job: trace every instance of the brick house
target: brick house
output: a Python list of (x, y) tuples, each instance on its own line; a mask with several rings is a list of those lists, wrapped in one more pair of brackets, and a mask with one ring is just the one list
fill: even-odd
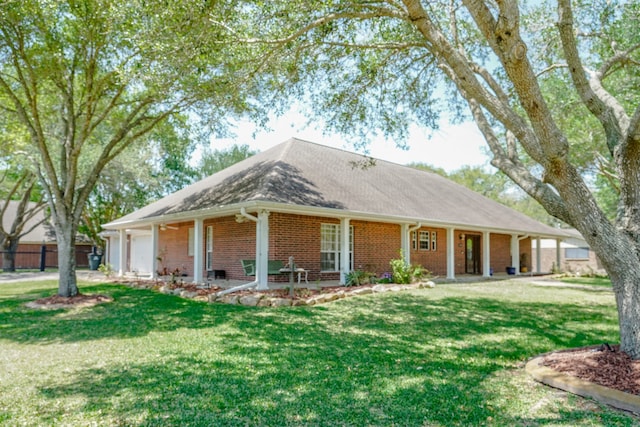
[(560, 241), (553, 239), (542, 239), (539, 241), (533, 240), (532, 253), (537, 254), (539, 248), (542, 271), (559, 271), (580, 274), (590, 274), (594, 273), (605, 274), (604, 268), (595, 253), (589, 246), (580, 233), (574, 229), (568, 229), (564, 231), (571, 236)]
[[(20, 239), (15, 255), (15, 269), (22, 269), (57, 268), (58, 264), (56, 234), (52, 224), (45, 217), (45, 210), (41, 210), (32, 217), (27, 220), (23, 230), (24, 234)], [(76, 266), (85, 267), (89, 266), (87, 255), (92, 252), (92, 244), (85, 235), (78, 234), (76, 244)], [(2, 219), (4, 230), (10, 230), (17, 216), (19, 201), (10, 200)], [(31, 209), (36, 205), (32, 202), (27, 209)], [(5, 248), (0, 248), (0, 252), (4, 254)]]
[[(261, 288), (278, 278), (268, 275), (268, 260), (286, 260), (293, 255), (296, 266), (309, 270), (309, 280), (343, 280), (349, 271), (361, 269), (380, 275), (390, 271), (389, 261), (403, 255), (408, 263), (420, 264), (438, 276), (450, 278), (466, 274), (489, 276), (493, 271), (505, 273), (507, 266), (519, 272), (521, 258), (531, 260), (531, 239), (565, 237), (563, 232), (545, 225), (435, 174), (296, 139), (290, 139), (104, 226), (109, 237), (108, 261), (120, 275), (130, 272), (155, 276), (157, 272), (179, 270), (200, 284), (210, 270), (223, 271), (227, 279), (245, 280)], [(256, 260), (255, 277), (246, 276), (240, 260)]]

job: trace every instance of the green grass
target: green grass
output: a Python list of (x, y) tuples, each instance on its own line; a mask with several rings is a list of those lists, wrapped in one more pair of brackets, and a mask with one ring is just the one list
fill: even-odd
[(526, 359), (551, 350), (618, 341), (615, 306), (612, 294), (583, 289), (537, 287), (509, 282), (439, 286), (434, 289), (371, 295), (342, 300), (325, 306), (266, 309), (199, 303), (153, 292), (112, 285), (81, 285), (81, 292), (111, 294), (115, 302), (77, 311), (35, 311), (24, 307), (24, 303), (53, 292), (53, 282), (0, 284), (0, 425), (249, 426), (615, 426), (640, 425), (637, 418), (533, 382), (522, 369)]
[(610, 279), (606, 277), (564, 277), (559, 280), (566, 283), (597, 286), (610, 287), (612, 286)]

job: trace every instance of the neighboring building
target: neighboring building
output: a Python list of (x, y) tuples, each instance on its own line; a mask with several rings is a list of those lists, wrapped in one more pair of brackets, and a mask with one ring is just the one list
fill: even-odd
[[(407, 261), (424, 266), (436, 275), (451, 278), (466, 274), (489, 276), (493, 271), (505, 273), (507, 266), (519, 271), (521, 255), (531, 261), (531, 238), (564, 238), (565, 232), (547, 226), (436, 174), (292, 138), (286, 142), (254, 156), (104, 226), (108, 243), (107, 259), (121, 275), (130, 272), (155, 275), (163, 270), (172, 271), (178, 269), (200, 283), (208, 271), (224, 272), (226, 278), (251, 281), (260, 288), (268, 286), (268, 260), (286, 261), (292, 255), (297, 266), (309, 270), (309, 280), (344, 280), (345, 274), (354, 269), (362, 269), (380, 274), (390, 271), (389, 261), (400, 256), (401, 249)], [(255, 277), (246, 275), (241, 260), (257, 260)]]
[[(580, 233), (574, 229), (564, 231), (572, 237), (565, 238), (562, 242), (554, 239), (540, 239), (540, 251), (541, 267), (542, 271), (564, 272), (584, 274), (590, 274), (595, 272), (604, 273), (604, 268), (594, 252), (590, 248)], [(536, 255), (538, 252), (538, 241), (532, 241), (532, 250)]]
[[(43, 258), (45, 268), (58, 268), (57, 246), (55, 230), (50, 222), (45, 219), (46, 208), (41, 211), (28, 221), (24, 228), (25, 231), (31, 229), (35, 224), (39, 224), (20, 239), (15, 258), (15, 269), (39, 269), (42, 265)], [(76, 263), (78, 267), (88, 267), (88, 255), (92, 249), (92, 245), (84, 235), (78, 235), (76, 245)], [(2, 219), (3, 226), (5, 230), (10, 230), (17, 214), (19, 201), (10, 201), (9, 205)], [(35, 205), (31, 203), (31, 208)], [(0, 253), (3, 253), (2, 247)]]

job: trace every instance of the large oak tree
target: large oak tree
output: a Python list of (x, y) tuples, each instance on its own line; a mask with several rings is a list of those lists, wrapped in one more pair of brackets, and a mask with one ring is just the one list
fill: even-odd
[(200, 119), (214, 121), (226, 115), (250, 110), (250, 104), (243, 100), (249, 89), (241, 70), (244, 63), (242, 46), (225, 43), (225, 33), (209, 26), (210, 21), (225, 22), (234, 12), (235, 2), (206, 2), (186, 0), (167, 2), (92, 0), (0, 0), (0, 111), (21, 124), (29, 139), (27, 150), (48, 202), (57, 238), (59, 261), (59, 295), (72, 296), (78, 293), (75, 270), (75, 237), (85, 204), (105, 167), (135, 141), (144, 137), (177, 112), (198, 110)]
[[(374, 130), (403, 142), (410, 122), (433, 127), (438, 114), (446, 109), (475, 121), (484, 136), (492, 154), (492, 163), (555, 217), (576, 228), (600, 258), (612, 281), (617, 303), (622, 349), (635, 358), (640, 358), (640, 34), (640, 5), (636, 2), (559, 0), (548, 4), (519, 2), (515, 0), (362, 0), (308, 1), (302, 9), (297, 1), (264, 2), (243, 10), (246, 19), (256, 24), (226, 29), (240, 41), (271, 47), (271, 55), (264, 57), (259, 69), (264, 72), (263, 83), (308, 104), (310, 112), (322, 116), (332, 129), (365, 140)], [(595, 160), (596, 153), (606, 163), (619, 188), (618, 213), (613, 222), (599, 206), (590, 185), (594, 178), (583, 165)]]

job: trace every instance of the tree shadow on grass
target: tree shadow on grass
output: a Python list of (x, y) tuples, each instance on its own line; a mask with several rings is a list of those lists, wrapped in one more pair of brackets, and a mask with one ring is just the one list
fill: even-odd
[(113, 338), (129, 338), (142, 336), (154, 331), (166, 331), (181, 328), (198, 328), (213, 327), (222, 322), (232, 313), (246, 311), (247, 307), (223, 307), (189, 300), (148, 290), (131, 289), (121, 285), (100, 285), (82, 286), (81, 292), (87, 294), (105, 294), (113, 297), (113, 302), (101, 304), (93, 307), (76, 309), (39, 310), (26, 307), (25, 303), (49, 295), (53, 292), (39, 289), (26, 292), (14, 297), (5, 297), (0, 300), (0, 326), (1, 338), (24, 343), (70, 342)]
[[(236, 307), (172, 302), (156, 295), (127, 291), (137, 299), (142, 298), (141, 306), (118, 295), (127, 310), (141, 310), (139, 320), (152, 317), (134, 330), (106, 335), (139, 336), (153, 329), (166, 330), (176, 327), (170, 319), (183, 326), (212, 317), (203, 327), (213, 328), (224, 319), (233, 321), (233, 332), (227, 332), (209, 344), (184, 341), (184, 352), (105, 368), (88, 368), (69, 378), (67, 383), (41, 387), (41, 396), (53, 403), (79, 394), (86, 402), (82, 412), (107, 414), (113, 422), (131, 425), (329, 425), (521, 425), (570, 424), (594, 415), (591, 410), (561, 408), (552, 416), (528, 418), (501, 410), (490, 403), (497, 392), (486, 381), (498, 371), (512, 369), (528, 357), (551, 349), (581, 346), (616, 337), (615, 310), (605, 306), (511, 302), (486, 299), (445, 298), (436, 300), (408, 294), (381, 295), (355, 300), (344, 300), (330, 306), (240, 310)], [(629, 419), (617, 413), (605, 411), (599, 414), (605, 425), (626, 425)], [(155, 311), (167, 311), (167, 318)]]

